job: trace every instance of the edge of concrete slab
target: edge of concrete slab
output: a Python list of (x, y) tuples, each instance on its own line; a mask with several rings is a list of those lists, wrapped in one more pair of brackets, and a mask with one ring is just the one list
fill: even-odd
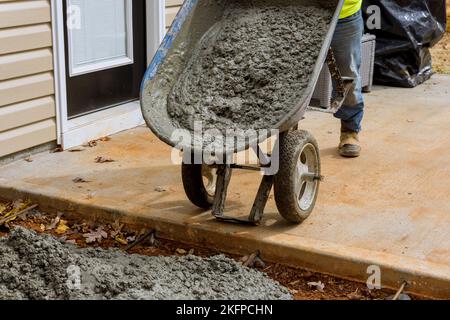
[(0, 198), (9, 199), (27, 198), (38, 204), (42, 210), (55, 211), (62, 211), (69, 215), (84, 216), (92, 220), (113, 221), (120, 219), (125, 223), (144, 225), (157, 231), (162, 238), (209, 247), (214, 247), (220, 251), (232, 254), (244, 255), (258, 250), (262, 251), (262, 258), (268, 261), (328, 274), (346, 279), (365, 283), (371, 274), (367, 273), (370, 266), (380, 267), (383, 287), (397, 290), (405, 281), (408, 283), (407, 292), (429, 297), (443, 299), (450, 299), (450, 271), (448, 266), (406, 257), (402, 257), (355, 247), (343, 246), (328, 242), (313, 239), (303, 238), (304, 245), (300, 247), (291, 245), (286, 235), (274, 242), (275, 236), (271, 237), (272, 241), (261, 238), (250, 237), (244, 232), (232, 232), (220, 231), (194, 223), (179, 222), (169, 221), (160, 217), (132, 216), (123, 211), (110, 207), (79, 202), (72, 202), (66, 199), (42, 194), (36, 191), (23, 190), (10, 187), (0, 186)]

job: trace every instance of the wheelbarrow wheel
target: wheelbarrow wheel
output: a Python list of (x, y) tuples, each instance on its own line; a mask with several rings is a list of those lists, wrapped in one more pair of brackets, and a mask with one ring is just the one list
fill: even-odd
[(291, 131), (281, 138), (280, 145), (280, 166), (279, 171), (275, 177), (274, 186), (276, 205), (281, 215), (290, 222), (299, 224), (308, 218), (314, 209), (318, 194), (321, 174), (321, 167), (319, 150), (318, 145), (314, 137), (308, 131)]
[(210, 209), (214, 202), (217, 179), (217, 169), (206, 165), (190, 164), (182, 164), (182, 179), (185, 192), (189, 200), (198, 207), (204, 209)]

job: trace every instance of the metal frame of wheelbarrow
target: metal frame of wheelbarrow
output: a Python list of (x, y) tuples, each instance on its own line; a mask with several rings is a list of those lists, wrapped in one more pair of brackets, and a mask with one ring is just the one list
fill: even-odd
[[(232, 223), (252, 225), (259, 225), (263, 218), (265, 208), (269, 199), (271, 191), (274, 185), (275, 175), (264, 175), (250, 213), (248, 219), (242, 219), (225, 215), (225, 206), (228, 190), (232, 175), (233, 169), (256, 171), (260, 171), (266, 167), (271, 167), (270, 156), (264, 154), (258, 147), (254, 150), (261, 163), (266, 164), (263, 166), (250, 166), (234, 164), (227, 164), (219, 165), (217, 169), (217, 180), (214, 201), (212, 208), (212, 213), (214, 217), (220, 221)], [(335, 92), (335, 96), (332, 101), (330, 111), (337, 112), (344, 102), (354, 81), (352, 78), (342, 77), (336, 63), (332, 49), (330, 47), (326, 60), (336, 87)], [(278, 144), (273, 150), (279, 150), (280, 141), (285, 138), (286, 132), (280, 134), (280, 135), (275, 143)], [(322, 175), (314, 175), (308, 178), (312, 180), (323, 181)], [(298, 124), (291, 129), (298, 130)]]

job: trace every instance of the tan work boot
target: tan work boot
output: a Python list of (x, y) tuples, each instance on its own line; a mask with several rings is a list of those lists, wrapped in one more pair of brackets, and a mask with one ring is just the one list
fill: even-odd
[(347, 131), (342, 131), (341, 134), (341, 142), (339, 146), (339, 151), (340, 155), (344, 157), (351, 158), (359, 157), (361, 152), (361, 148), (359, 140), (359, 136), (357, 132)]

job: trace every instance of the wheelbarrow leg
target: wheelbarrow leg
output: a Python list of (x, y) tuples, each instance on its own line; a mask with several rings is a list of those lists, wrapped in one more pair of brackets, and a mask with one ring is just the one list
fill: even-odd
[(232, 169), (230, 165), (220, 165), (217, 171), (217, 178), (216, 193), (214, 202), (213, 207), (213, 214), (216, 218), (220, 219), (224, 217), (225, 202), (227, 197), (228, 189), (230, 182), (232, 174)]
[(272, 188), (274, 184), (274, 175), (265, 175), (260, 186), (259, 190), (254, 203), (252, 209), (249, 219), (252, 223), (257, 224), (262, 220), (265, 208), (269, 198)]
[(242, 224), (257, 225), (262, 220), (265, 208), (269, 198), (274, 182), (274, 176), (268, 175), (264, 176), (254, 203), (252, 209), (250, 216), (247, 220), (226, 216), (224, 212), (225, 210), (225, 205), (233, 169), (230, 165), (220, 165), (217, 171), (217, 179), (216, 194), (212, 212), (215, 218), (221, 221)]

